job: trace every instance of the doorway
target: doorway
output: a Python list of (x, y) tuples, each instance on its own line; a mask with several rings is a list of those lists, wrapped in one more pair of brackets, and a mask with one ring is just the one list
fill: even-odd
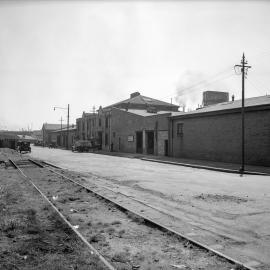
[(147, 154), (154, 154), (154, 131), (147, 131), (146, 133), (147, 149)]
[(168, 156), (168, 140), (165, 140), (164, 143), (164, 152), (165, 156)]
[(140, 132), (136, 132), (136, 153), (143, 153), (143, 135), (142, 131), (138, 131)]
[(102, 148), (102, 131), (99, 131), (98, 134), (98, 139), (100, 146), (101, 150)]

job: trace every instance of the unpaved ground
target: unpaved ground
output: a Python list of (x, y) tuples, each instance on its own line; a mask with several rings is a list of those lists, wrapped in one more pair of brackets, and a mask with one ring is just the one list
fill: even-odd
[(159, 208), (181, 219), (192, 227), (195, 225), (206, 233), (212, 233), (213, 237), (221, 235), (225, 240), (229, 239), (230, 246), (223, 242), (219, 247), (219, 251), (246, 263), (261, 264), (259, 269), (269, 269), (270, 265), (269, 251), (270, 247), (270, 236), (269, 232), (270, 216), (270, 176), (252, 176), (246, 175), (242, 177), (238, 175), (190, 168), (142, 161), (141, 160), (107, 156), (88, 153), (73, 153), (61, 149), (33, 148), (32, 156), (52, 162), (61, 166), (82, 174), (89, 183), (95, 182), (114, 189)]
[(47, 203), (46, 203), (27, 181), (20, 176), (13, 168), (5, 169), (4, 165), (0, 165), (0, 270), (52, 270), (79, 269), (106, 270), (95, 256), (91, 255), (89, 251), (62, 222)]
[[(237, 267), (184, 241), (157, 229), (145, 224), (143, 219), (128, 212), (123, 213), (112, 205), (107, 203), (92, 195), (85, 190), (45, 169), (26, 167), (22, 168), (51, 200), (67, 218), (88, 240), (98, 250), (119, 269), (125, 270), (134, 269), (195, 269), (205, 269), (209, 270), (224, 269), (236, 269)], [(1, 182), (7, 184), (6, 177), (12, 178), (12, 182), (16, 181), (16, 188), (11, 187), (9, 192), (17, 198), (19, 193), (24, 200), (19, 202), (19, 211), (31, 216), (31, 227), (28, 233), (35, 235), (36, 230), (40, 231), (38, 239), (29, 242), (27, 248), (22, 250), (19, 258), (27, 265), (22, 267), (17, 260), (10, 269), (17, 269), (13, 266), (19, 265), (19, 269), (84, 269), (84, 264), (88, 264), (88, 269), (92, 269), (89, 265), (97, 262), (91, 258), (85, 261), (83, 249), (74, 239), (70, 240), (66, 237), (67, 230), (60, 225), (55, 216), (51, 216), (48, 206), (43, 203), (41, 198), (37, 203), (37, 195), (26, 181), (18, 176), (18, 172), (11, 168), (5, 169), (2, 165), (2, 169), (5, 173)], [(52, 254), (53, 262), (59, 259), (58, 252), (63, 261), (52, 267), (50, 259), (48, 267), (45, 263)], [(24, 235), (19, 231), (21, 245), (26, 246)], [(12, 242), (6, 242), (6, 249), (14, 248), (13, 238)], [(47, 231), (56, 236), (57, 240), (46, 235)], [(59, 241), (62, 232), (65, 236), (64, 241)], [(13, 259), (16, 255), (12, 254), (4, 257)], [(12, 212), (10, 218), (17, 218), (16, 213)], [(73, 256), (70, 262), (66, 253)], [(15, 159), (21, 159), (15, 154), (11, 157)], [(7, 254), (5, 250), (0, 253)], [(93, 269), (99, 269), (97, 265)], [(29, 205), (31, 210), (27, 210)], [(25, 220), (30, 219), (26, 216)]]
[(56, 175), (45, 169), (34, 169), (24, 168), (25, 173), (33, 179), (34, 183), (38, 185), (68, 219), (88, 240), (105, 257), (118, 269), (126, 270), (137, 269), (145, 269), (149, 270), (160, 269), (187, 269), (205, 269), (209, 270), (226, 269), (236, 269), (233, 265), (196, 247), (169, 234), (152, 227), (145, 224), (143, 219), (130, 213), (123, 213), (112, 205), (94, 196), (82, 188)]

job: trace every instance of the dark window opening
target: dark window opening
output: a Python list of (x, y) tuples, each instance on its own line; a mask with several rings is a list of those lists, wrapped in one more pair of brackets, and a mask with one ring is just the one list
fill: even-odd
[(183, 123), (177, 123), (177, 134), (178, 136), (182, 136), (183, 134)]
[(99, 117), (99, 127), (101, 127), (101, 119)]

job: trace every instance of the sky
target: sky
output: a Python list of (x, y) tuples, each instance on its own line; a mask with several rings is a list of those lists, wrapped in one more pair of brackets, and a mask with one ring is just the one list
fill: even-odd
[(246, 98), (270, 94), (270, 1), (164, 1), (115, 1), (111, 0), (105, 1), (22, 1), (0, 1), (0, 129), (16, 130), (27, 129), (41, 129), (43, 123), (60, 123), (61, 116), (66, 122), (68, 112), (64, 109), (53, 110), (54, 106), (65, 108), (70, 104), (71, 123), (75, 123), (83, 112), (93, 112), (93, 107), (106, 106), (128, 98), (132, 92), (139, 91), (142, 95), (181, 105), (185, 105), (187, 109), (195, 109), (202, 101), (202, 92), (207, 90), (218, 91), (227, 91), (237, 99), (241, 99), (241, 76), (234, 71), (234, 65), (240, 64), (243, 51), (251, 68), (248, 72), (246, 83)]

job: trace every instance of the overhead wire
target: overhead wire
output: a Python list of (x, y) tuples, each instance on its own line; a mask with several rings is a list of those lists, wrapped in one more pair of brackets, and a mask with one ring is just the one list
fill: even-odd
[(178, 89), (178, 91), (185, 92), (187, 90), (189, 90), (204, 84), (208, 84), (210, 82), (214, 79), (215, 79), (220, 76), (224, 73), (224, 75), (232, 71), (232, 67), (230, 67), (230, 68), (216, 74), (210, 77), (209, 78), (208, 80), (204, 79), (205, 80), (200, 81), (197, 83), (188, 87), (182, 89)]
[[(185, 92), (191, 89), (193, 89), (194, 90), (188, 91), (191, 92), (197, 91), (200, 89), (194, 89), (195, 88), (204, 85), (209, 85), (220, 80), (226, 79), (222, 77), (229, 75), (229, 77), (232, 75), (227, 73), (231, 73), (233, 70), (232, 66), (230, 66), (225, 69), (211, 76), (206, 79), (200, 81), (195, 84), (192, 85), (184, 88), (182, 89), (178, 89), (175, 91), (180, 92)], [(169, 95), (164, 96), (164, 98), (168, 97), (172, 97), (176, 95), (180, 95), (175, 92)], [(222, 76), (221, 77), (221, 78), (218, 77)]]
[[(252, 81), (257, 84), (262, 88), (266, 89), (269, 88), (265, 85), (268, 85), (264, 82), (262, 82), (261, 79), (258, 79), (258, 80), (255, 78), (254, 80), (254, 75), (256, 77), (256, 74), (252, 74)], [(261, 81), (257, 81), (259, 80)]]
[[(258, 87), (256, 87), (258, 86), (253, 83), (255, 82), (253, 82), (248, 78), (246, 78), (247, 82), (251, 85), (257, 90), (261, 93), (262, 93), (262, 89)], [(264, 93), (264, 94), (268, 92), (267, 91), (265, 92)]]
[(179, 90), (177, 91), (182, 93), (179, 94), (178, 92), (178, 96), (184, 95), (188, 93), (199, 91), (201, 91), (201, 89), (197, 88), (198, 86), (202, 85), (207, 86), (215, 83), (219, 81), (222, 81), (226, 79), (235, 75), (234, 73), (232, 74), (227, 74), (223, 76), (220, 78), (206, 82), (208, 81), (206, 81), (203, 83), (193, 87), (182, 89), (184, 90)]

